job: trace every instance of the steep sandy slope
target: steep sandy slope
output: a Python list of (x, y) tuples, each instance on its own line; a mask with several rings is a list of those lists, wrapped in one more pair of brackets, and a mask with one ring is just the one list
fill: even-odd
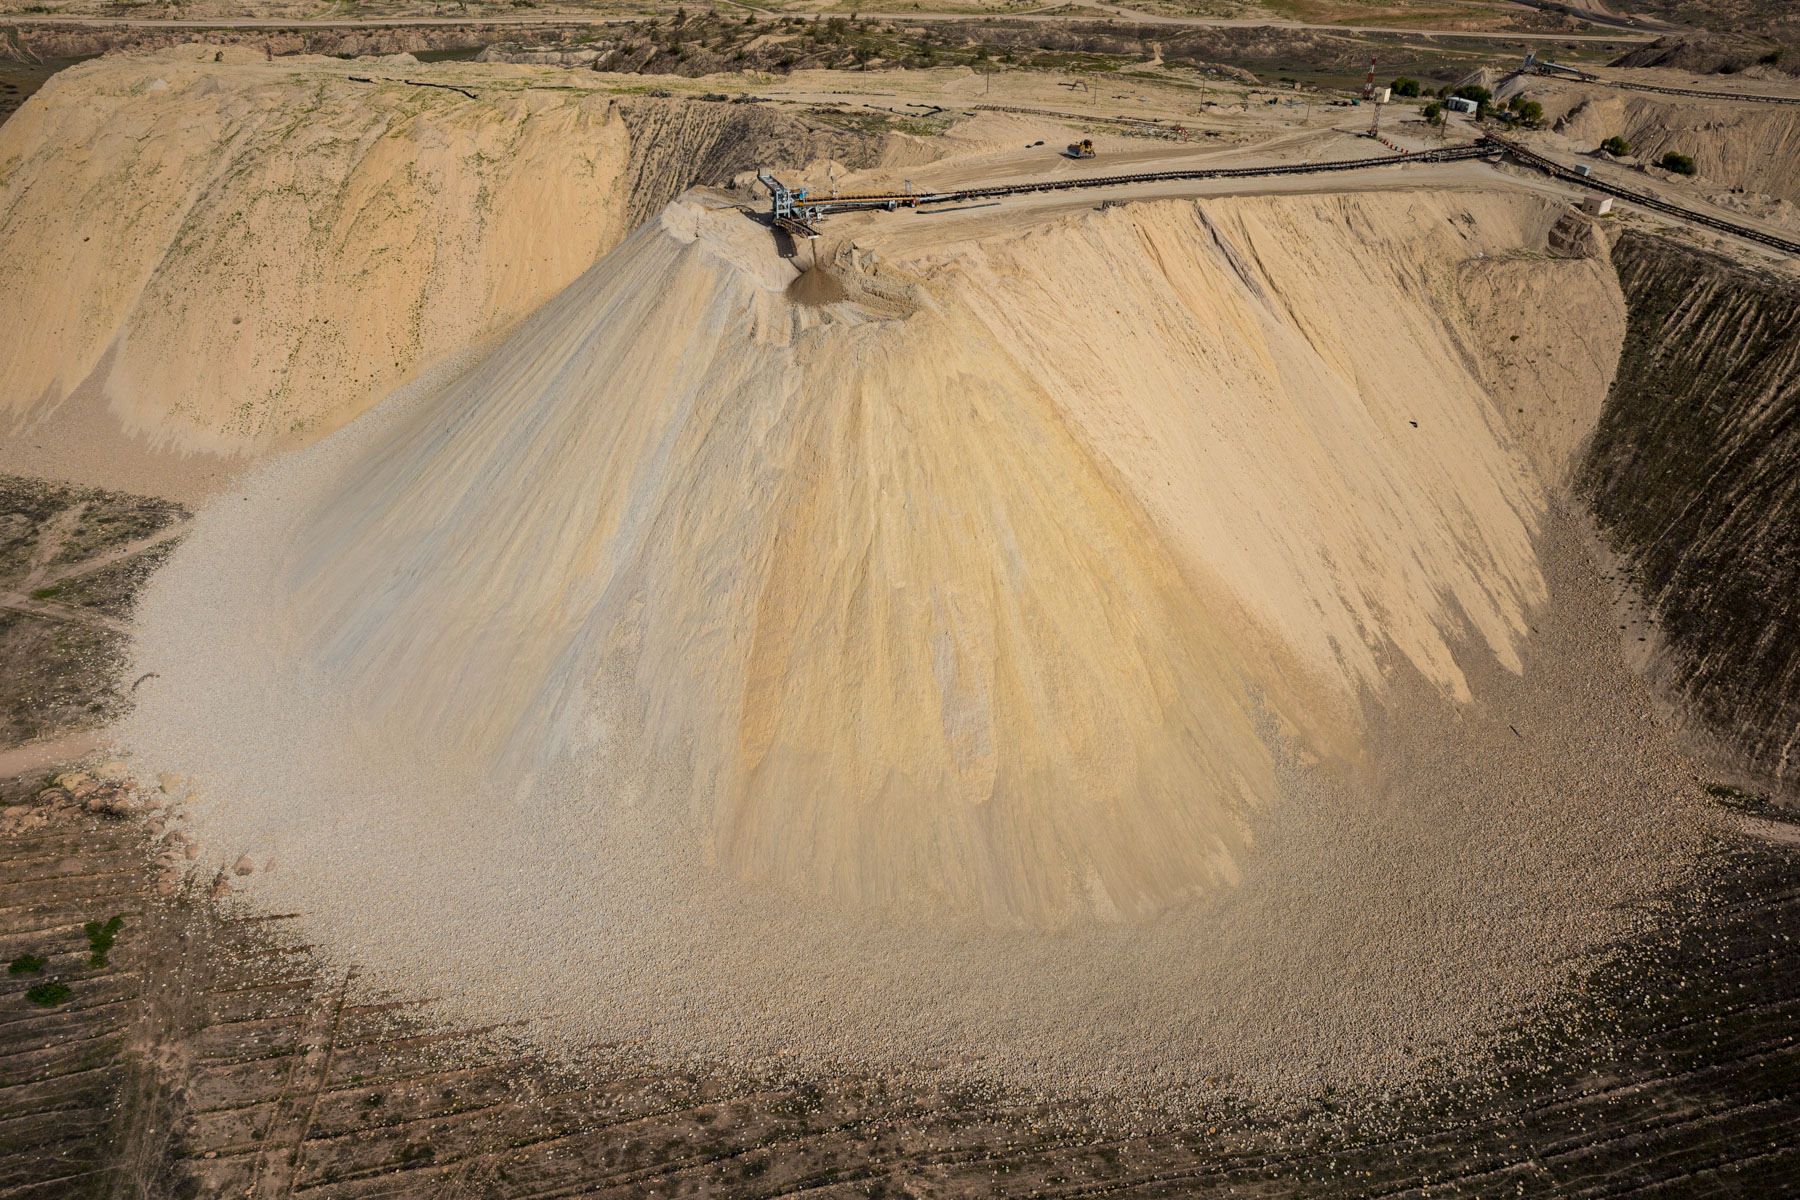
[[(223, 455), (215, 472), (277, 443), (305, 443), (347, 420), (429, 364), (481, 342), (553, 296), (640, 222), (694, 182), (721, 183), (756, 163), (830, 157), (853, 165), (872, 154), (877, 139), (809, 122), (787, 110), (610, 94), (606, 81), (589, 77), (579, 89), (558, 74), (520, 67), (454, 68), (471, 95), (403, 80), (444, 81), (443, 73), (408, 60), (350, 63), (193, 46), (150, 55), (109, 57), (62, 73), (0, 132), (0, 287), (22, 302), (0, 307), (0, 428), (14, 440), (0, 452), (15, 470), (69, 469), (53, 456), (113, 456), (113, 470), (133, 470), (146, 448)], [(178, 486), (168, 467), (146, 469), (136, 485), (159, 492)]]
[[(1613, 905), (1665, 878), (1673, 787), (1621, 666), (1593, 656), (1595, 612), (1546, 517), (1544, 486), (1477, 374), (1488, 346), (1464, 304), (1463, 264), (1482, 255), (1544, 265), (1590, 309), (1617, 309), (1618, 293), (1542, 254), (1556, 206), (1517, 194), (1401, 192), (1139, 204), (883, 257), (845, 245), (800, 285), (760, 225), (690, 198), (636, 233), (457, 381), (416, 388), (210, 506), (140, 608), (141, 705), (127, 736), (146, 767), (168, 767), (202, 864), (243, 864), (254, 897), (311, 921), (309, 936), (381, 983), (424, 989), (468, 1020), (539, 1018), (549, 1039), (767, 1062), (985, 1064), (1047, 1087), (1369, 1079), (1411, 1069), (1413, 1048), (1461, 1040), (1541, 990), (1626, 918)], [(1569, 369), (1603, 392), (1611, 358), (1580, 345)]]
[(1476, 342), (1477, 372), (1501, 416), (1531, 460), (1539, 479), (1554, 486), (1565, 483), (1598, 420), (1625, 332), (1624, 304), (1605, 241), (1591, 221), (1572, 209), (1560, 217), (1546, 240), (1552, 257), (1503, 255), (1467, 260), (1458, 272), (1462, 298), (1482, 335)]
[[(357, 453), (334, 489), (278, 521), (283, 558), (230, 621), (281, 631), (290, 670), (319, 676), (380, 743), (454, 760), (470, 779), (506, 779), (599, 755), (604, 736), (624, 736), (632, 759), (684, 764), (670, 803), (690, 804), (709, 851), (736, 873), (864, 902), (944, 900), (1007, 920), (1060, 921), (1081, 910), (1143, 915), (1235, 872), (1249, 814), (1271, 799), (1272, 767), (1257, 725), (1280, 718), (1317, 752), (1353, 756), (1343, 723), (1359, 689), (1381, 687), (1383, 657), (1406, 662), (1452, 698), (1470, 695), (1452, 647), (1467, 633), (1515, 670), (1528, 609), (1545, 595), (1530, 539), (1542, 491), (1468, 367), (1454, 264), (1477, 249), (1537, 244), (1554, 213), (1515, 199), (1396, 197), (1167, 204), (962, 246), (912, 265), (931, 285), (844, 275), (844, 285), (917, 305), (901, 319), (855, 305), (796, 307), (785, 294), (790, 271), (761, 230), (735, 213), (677, 206), (560, 296), (479, 369)], [(1331, 280), (1380, 289), (1384, 304), (1346, 304)], [(1605, 363), (1583, 361), (1603, 392)], [(1618, 302), (1590, 279), (1596, 305)]]
[(429, 362), (503, 327), (559, 290), (623, 233), (623, 198), (614, 187), (629, 154), (627, 132), (605, 98), (574, 93), (515, 91), (478, 100), (399, 82), (360, 83), (310, 62), (265, 63), (253, 54), (191, 47), (148, 58), (108, 58), (63, 72), (0, 131), (0, 289), (26, 301), (0, 309), (0, 402), (12, 419), (43, 414), (94, 373), (99, 397), (128, 433), (173, 448), (235, 451), (332, 428)]

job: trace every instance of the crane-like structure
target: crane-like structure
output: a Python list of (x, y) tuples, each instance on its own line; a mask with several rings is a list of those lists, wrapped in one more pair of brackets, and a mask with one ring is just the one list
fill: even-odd
[(811, 197), (808, 189), (790, 189), (770, 173), (759, 170), (758, 179), (770, 192), (773, 202), (772, 225), (794, 236), (809, 239), (821, 236), (815, 224), (828, 213), (875, 209), (897, 210), (902, 207), (918, 208), (922, 197), (912, 191), (909, 182), (905, 192), (833, 195), (828, 197)]

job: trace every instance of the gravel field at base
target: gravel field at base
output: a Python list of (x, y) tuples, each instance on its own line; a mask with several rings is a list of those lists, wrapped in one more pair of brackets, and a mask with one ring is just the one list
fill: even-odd
[[(508, 797), (422, 773), (408, 789), (370, 792), (318, 751), (264, 738), (195, 789), (186, 809), (207, 872), (250, 852), (259, 870), (236, 883), (253, 911), (302, 912), (297, 932), (338, 968), (354, 966), (364, 995), (429, 996), (445, 1025), (505, 1024), (504, 1038), (555, 1058), (746, 1070), (753, 1076), (887, 1073), (1109, 1100), (1134, 1120), (1237, 1101), (1274, 1102), (1323, 1090), (1377, 1094), (1478, 1071), (1495, 1032), (1547, 1003), (1592, 964), (1582, 957), (1657, 920), (1655, 896), (1681, 884), (1707, 818), (1691, 768), (1653, 717), (1650, 696), (1623, 664), (1609, 596), (1569, 519), (1553, 515), (1539, 537), (1552, 600), (1536, 615), (1521, 677), (1468, 654), (1475, 701), (1451, 705), (1429, 687), (1397, 681), (1383, 704), (1365, 706), (1367, 765), (1282, 762), (1282, 790), (1240, 884), (1144, 924), (1046, 932), (995, 929), (949, 913), (882, 914), (834, 911), (811, 898), (723, 882), (706, 866), (694, 829), (651, 821), (657, 782), (646, 772), (638, 803), (622, 805), (576, 773), (530, 781)], [(272, 680), (266, 710), (210, 716), (240, 730), (322, 719), (332, 697), (288, 695)], [(142, 762), (186, 758), (141, 722), (132, 732)], [(219, 554), (254, 556), (260, 530), (250, 521), (211, 544)], [(175, 562), (168, 573), (213, 571), (207, 557)]]

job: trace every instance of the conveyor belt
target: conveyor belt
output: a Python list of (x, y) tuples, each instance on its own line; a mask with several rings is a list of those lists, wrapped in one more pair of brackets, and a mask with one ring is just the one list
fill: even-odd
[[(1192, 169), (1099, 176), (1077, 176), (931, 193), (907, 194), (884, 193), (852, 194), (805, 200), (808, 215), (873, 208), (917, 207), (1037, 193), (1155, 183), (1325, 173), (1422, 162), (1449, 162), (1506, 155), (1514, 161), (1586, 189), (1606, 193), (1635, 204), (1788, 253), (1800, 256), (1800, 243), (1686, 208), (1575, 171), (1502, 138), (1486, 135), (1476, 142), (1408, 155), (1273, 166)], [(816, 237), (818, 232), (802, 222), (803, 236)]]
[(1789, 254), (1800, 255), (1800, 243), (1661, 200), (1655, 197), (1584, 175), (1504, 139), (1488, 135), (1485, 139), (1515, 161), (1584, 188), (1612, 195), (1635, 205), (1678, 217), (1712, 229), (1777, 249)]
[(1499, 147), (1478, 142), (1406, 155), (1384, 155), (1376, 158), (1228, 168), (1205, 168), (1099, 176), (1076, 176), (940, 192), (908, 194), (882, 193), (856, 193), (825, 197), (808, 197), (795, 205), (820, 214), (876, 208), (911, 207), (1046, 192), (1166, 182), (1324, 173), (1423, 162), (1445, 162), (1489, 157), (1499, 153)]
[(792, 216), (779, 216), (774, 219), (774, 225), (793, 236), (805, 239), (815, 239), (821, 235), (815, 227), (804, 221)]
[(1613, 80), (1597, 79), (1598, 82), (1623, 89), (1668, 94), (1686, 97), (1794, 105), (1800, 105), (1800, 97), (1762, 95), (1737, 92), (1721, 92), (1687, 89)]
[(1389, 166), (1404, 163), (1453, 161), (1493, 156), (1498, 149), (1480, 142), (1402, 156), (1388, 154), (1374, 158), (1269, 166), (1194, 169), (1101, 176), (1080, 176), (927, 194), (917, 197), (920, 204), (947, 203), (1041, 192), (1176, 181), (1243, 178), (1321, 173)]
[[(1605, 78), (1559, 65), (1557, 69), (1585, 82), (1627, 90), (1666, 94), (1683, 97), (1746, 102), (1800, 105), (1800, 97), (1703, 90), (1656, 85)], [(1555, 77), (1551, 72), (1539, 70), (1537, 74)]]

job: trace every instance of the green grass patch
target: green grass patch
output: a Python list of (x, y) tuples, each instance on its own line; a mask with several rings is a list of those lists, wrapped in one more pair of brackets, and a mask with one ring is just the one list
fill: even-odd
[(71, 994), (71, 989), (66, 985), (59, 983), (46, 983), (29, 988), (25, 994), (28, 1002), (41, 1007), (53, 1007), (66, 1001)]
[(1029, 65), (1035, 69), (1100, 72), (1116, 72), (1126, 63), (1136, 64), (1138, 60), (1095, 53), (1055, 51), (1039, 51), (1030, 56)]
[(56, 585), (35, 590), (31, 594), (31, 598), (35, 600), (48, 600), (61, 594), (64, 589), (62, 585)]
[(97, 921), (87, 923), (84, 928), (88, 938), (91, 952), (90, 965), (97, 967), (107, 966), (108, 954), (114, 943), (117, 935), (124, 923), (122, 916), (115, 915), (104, 923)]
[(40, 973), (48, 961), (46, 958), (23, 953), (9, 964), (8, 973), (14, 975)]

